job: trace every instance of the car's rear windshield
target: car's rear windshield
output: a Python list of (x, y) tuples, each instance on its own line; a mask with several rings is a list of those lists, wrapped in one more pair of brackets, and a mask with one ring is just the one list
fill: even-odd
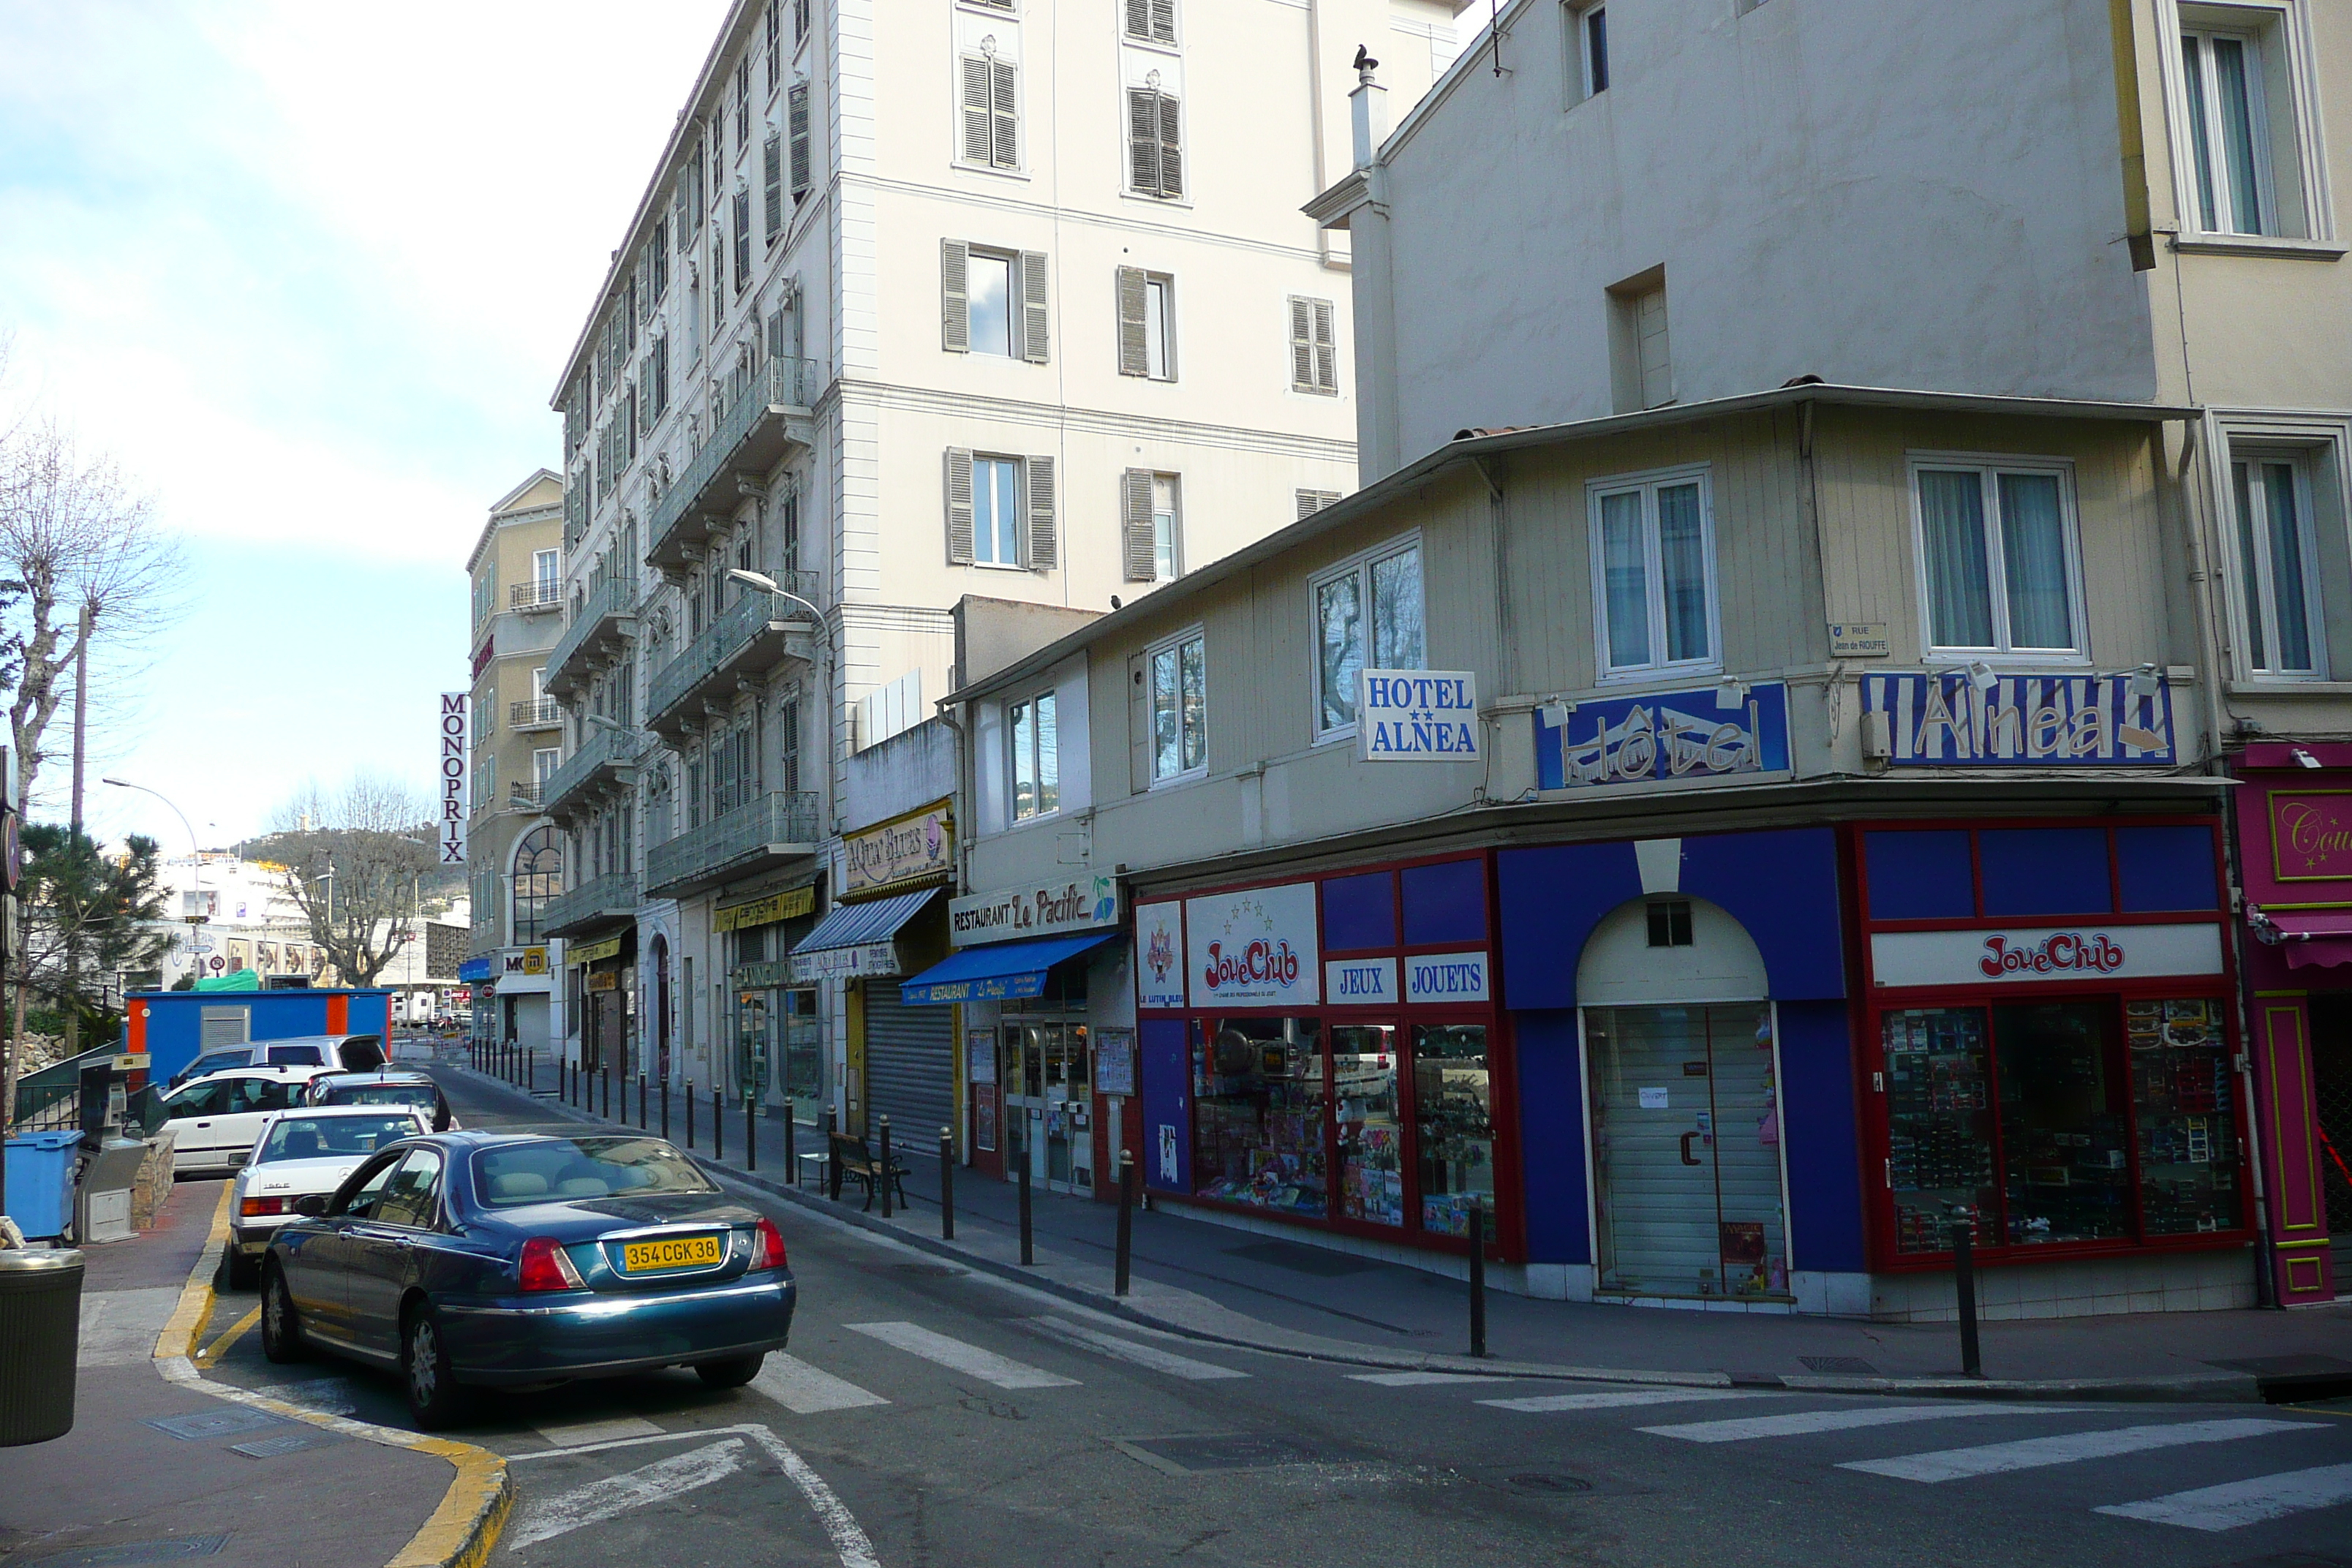
[(274, 1125), (260, 1152), (259, 1162), (362, 1155), (398, 1140), (417, 1135), (417, 1125), (413, 1114), (387, 1113), (380, 1115), (327, 1116), (287, 1116)]
[(430, 1107), (436, 1105), (436, 1089), (429, 1084), (394, 1084), (338, 1086), (328, 1092), (328, 1103), (343, 1105), (409, 1105)]
[(318, 1046), (293, 1046), (289, 1047), (273, 1047), (268, 1048), (268, 1061), (274, 1065), (294, 1065), (324, 1066), (324, 1058)]
[(611, 1196), (676, 1193), (710, 1194), (719, 1191), (678, 1149), (662, 1140), (618, 1136), (552, 1139), (484, 1150), (475, 1155), (476, 1189), (485, 1203), (495, 1207)]

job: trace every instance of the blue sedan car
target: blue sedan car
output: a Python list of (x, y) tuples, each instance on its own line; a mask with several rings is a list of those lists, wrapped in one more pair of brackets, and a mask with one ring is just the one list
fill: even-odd
[(405, 1140), (377, 1152), (331, 1196), (307, 1196), (272, 1238), (263, 1263), (261, 1331), (267, 1357), (284, 1363), (314, 1346), (401, 1373), (415, 1418), (428, 1429), (461, 1419), (471, 1388), (533, 1386), (687, 1364), (712, 1387), (737, 1387), (756, 1376), (768, 1352), (785, 1347), (796, 1297), (782, 1238), (772, 1221), (726, 1196), (687, 1155), (661, 1138), (622, 1134), (555, 1137), (453, 1132)]

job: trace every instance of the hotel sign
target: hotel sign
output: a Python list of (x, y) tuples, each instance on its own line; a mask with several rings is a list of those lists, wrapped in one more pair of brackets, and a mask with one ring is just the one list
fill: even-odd
[(1357, 714), (1360, 760), (1369, 762), (1473, 762), (1480, 760), (1478, 716), (1475, 672), (1367, 669), (1359, 671)]
[(855, 897), (925, 880), (945, 879), (953, 868), (952, 816), (947, 802), (942, 803), (857, 834), (845, 836), (843, 841), (844, 870), (843, 897)]
[(2133, 675), (1996, 675), (1983, 688), (1966, 671), (1873, 673), (1861, 678), (1864, 711), (1887, 716), (1892, 766), (2170, 766), (2178, 761), (2169, 690), (2161, 678)]
[(972, 895), (949, 901), (949, 942), (955, 947), (1102, 929), (1117, 924), (1120, 912), (1116, 879), (1103, 876), (1086, 876), (997, 893)]
[(1565, 725), (1553, 726), (1540, 709), (1534, 714), (1539, 787), (1546, 790), (1785, 772), (1790, 767), (1785, 685), (1773, 681), (1741, 689), (1738, 685), (1716, 685), (1688, 690), (1575, 702), (1570, 709)]

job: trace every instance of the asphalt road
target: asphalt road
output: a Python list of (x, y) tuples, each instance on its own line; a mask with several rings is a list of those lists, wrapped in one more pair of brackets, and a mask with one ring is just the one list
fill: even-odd
[[(1313, 1568), (1467, 1563), (1805, 1564), (2294, 1565), (2352, 1564), (2352, 1408), (2009, 1405), (1571, 1384), (1378, 1373), (1163, 1337), (747, 1193), (782, 1229), (802, 1291), (792, 1350), (746, 1389), (713, 1394), (683, 1371), (496, 1399), (467, 1436), (510, 1458), (519, 1501), (494, 1562), (685, 1568), (698, 1564), (1090, 1565), (1166, 1561)], [(301, 1396), (395, 1426), (406, 1418), (393, 1378), (334, 1363), (271, 1368), (250, 1333), (230, 1347), (216, 1375), (251, 1386), (302, 1384)], [(521, 1096), (445, 1073), (458, 1115), (471, 1127), (544, 1125)]]

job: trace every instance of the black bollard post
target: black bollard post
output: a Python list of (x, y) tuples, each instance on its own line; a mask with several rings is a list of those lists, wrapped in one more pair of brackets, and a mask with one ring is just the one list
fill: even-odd
[(747, 1089), (744, 1095), (745, 1136), (746, 1152), (745, 1158), (747, 1171), (757, 1171), (757, 1160), (755, 1109), (756, 1105), (756, 1089)]
[(797, 1190), (800, 1184), (796, 1145), (796, 1107), (788, 1094), (785, 1107), (786, 1114), (783, 1120), (784, 1167), (783, 1173), (788, 1183)]
[(1118, 1176), (1119, 1187), (1115, 1270), (1115, 1295), (1123, 1297), (1129, 1294), (1130, 1279), (1131, 1241), (1135, 1169), (1131, 1152), (1123, 1149), (1119, 1156)]
[(951, 1128), (944, 1126), (940, 1129), (940, 1144), (941, 1214), (941, 1235), (943, 1240), (952, 1240), (954, 1237), (953, 1177), (954, 1160)]
[(669, 1136), (669, 1109), (670, 1096), (669, 1086), (666, 1077), (662, 1082), (660, 1098), (661, 1109), (661, 1133), (666, 1142)]
[(713, 1160), (723, 1161), (723, 1093), (715, 1084), (712, 1089), (713, 1110), (712, 1114)]
[(1982, 1378), (1973, 1263), (1973, 1215), (1964, 1212), (1953, 1224), (1957, 1310), (1960, 1333), (1963, 1376)]
[(843, 1176), (836, 1148), (833, 1141), (838, 1126), (838, 1112), (834, 1107), (827, 1107), (824, 1124), (827, 1136), (825, 1164), (824, 1188), (830, 1201), (838, 1201)]
[(695, 1147), (695, 1096), (689, 1078), (683, 1084), (686, 1123), (685, 1130), (687, 1149), (690, 1151)]
[(1017, 1172), (1020, 1264), (1024, 1267), (1034, 1266), (1031, 1175), (1026, 1149), (1023, 1148)]
[(1470, 1355), (1475, 1358), (1486, 1357), (1486, 1313), (1485, 1258), (1485, 1204), (1483, 1198), (1474, 1196), (1469, 1210), (1468, 1220), (1471, 1247), (1469, 1258), (1470, 1316)]
[(613, 1071), (610, 1063), (602, 1064), (600, 1074), (603, 1085), (603, 1104), (601, 1115), (609, 1121), (612, 1114), (612, 1093)]
[(885, 1114), (879, 1118), (879, 1181), (881, 1187), (882, 1216), (886, 1221), (892, 1216), (891, 1173), (891, 1143), (890, 1122), (888, 1116)]
[(637, 1076), (639, 1122), (640, 1129), (649, 1129), (647, 1074), (641, 1070)]

